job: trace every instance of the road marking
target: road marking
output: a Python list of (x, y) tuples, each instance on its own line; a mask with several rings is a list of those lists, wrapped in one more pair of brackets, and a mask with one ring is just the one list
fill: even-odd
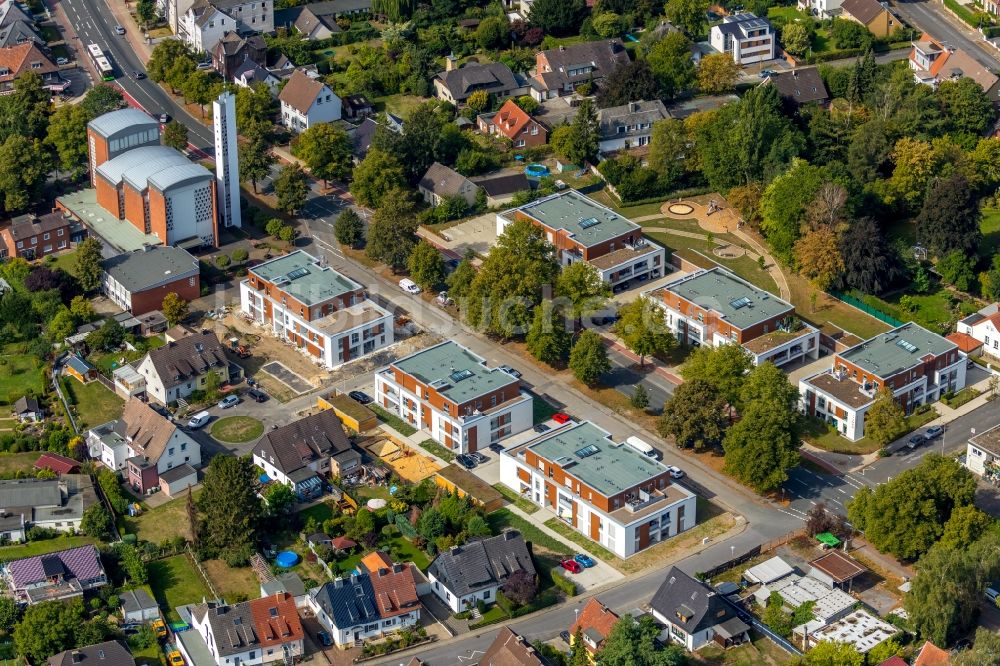
[(842, 507), (844, 506), (841, 502), (835, 499), (831, 498), (830, 497), (830, 501)]
[(811, 505), (815, 506), (818, 504), (815, 501), (809, 500), (810, 504), (813, 504)]
[(837, 487), (838, 492), (843, 493), (841, 494), (847, 495), (848, 493), (842, 489), (838, 488)]
[(797, 519), (805, 521), (804, 517), (791, 512), (784, 509), (779, 508), (778, 511)]

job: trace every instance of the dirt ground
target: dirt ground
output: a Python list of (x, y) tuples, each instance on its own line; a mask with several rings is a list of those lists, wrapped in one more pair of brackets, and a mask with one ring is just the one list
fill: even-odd
[[(411, 483), (416, 484), (435, 473), (440, 467), (433, 459), (416, 451), (414, 447), (391, 438), (385, 438), (368, 444), (365, 448), (373, 457), (380, 458), (389, 466), (403, 479)], [(384, 456), (378, 455), (381, 453), (387, 454)]]

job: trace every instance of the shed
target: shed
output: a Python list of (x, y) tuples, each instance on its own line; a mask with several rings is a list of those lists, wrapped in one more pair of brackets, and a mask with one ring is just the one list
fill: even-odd
[(487, 514), (502, 507), (504, 503), (503, 496), (490, 485), (478, 477), (454, 464), (449, 464), (437, 471), (434, 476), (435, 484), (451, 492), (456, 492), (459, 496), (468, 497), (475, 503), (483, 507)]
[(309, 534), (306, 538), (306, 542), (315, 546), (324, 545), (332, 548), (332, 540), (327, 534), (320, 532)]
[(324, 410), (332, 408), (345, 426), (356, 432), (365, 432), (377, 428), (378, 422), (376, 414), (371, 410), (344, 394), (339, 394), (334, 391), (317, 397), (317, 407)]
[(97, 378), (98, 371), (93, 365), (78, 355), (72, 355), (67, 358), (65, 369), (66, 374), (74, 377), (79, 381), (85, 384)]
[(41, 454), (34, 464), (35, 469), (48, 469), (59, 475), (75, 473), (79, 471), (80, 463), (73, 459), (58, 454), (46, 452)]
[(348, 550), (357, 546), (357, 542), (343, 536), (339, 536), (331, 539), (330, 544), (332, 548), (339, 551)]
[(835, 548), (841, 544), (840, 540), (830, 532), (824, 532), (815, 535), (815, 538), (826, 547)]
[(793, 567), (777, 556), (748, 569), (743, 574), (743, 578), (751, 583), (767, 584), (780, 579), (793, 573)]
[(831, 551), (810, 562), (810, 568), (808, 575), (832, 587), (847, 585), (849, 590), (853, 579), (869, 570), (852, 558), (839, 551)]
[(301, 578), (295, 572), (284, 572), (271, 579), (260, 584), (260, 593), (262, 598), (279, 594), (286, 593), (292, 596), (295, 600), (297, 608), (302, 608), (306, 606), (306, 601), (307, 597), (305, 585)]
[(184, 463), (159, 474), (161, 488), (168, 496), (175, 496), (180, 492), (198, 483), (197, 472), (190, 464)]
[(150, 594), (142, 588), (127, 590), (118, 595), (121, 603), (123, 618), (126, 623), (144, 623), (160, 618), (160, 612), (157, 604)]
[(141, 325), (140, 331), (142, 335), (147, 337), (156, 334), (165, 332), (168, 327), (168, 322), (166, 318), (160, 310), (153, 310), (143, 314), (138, 317)]
[(13, 414), (19, 421), (26, 422), (30, 421), (35, 422), (41, 421), (44, 415), (41, 407), (37, 400), (33, 397), (27, 396), (23, 396), (16, 400), (13, 407)]

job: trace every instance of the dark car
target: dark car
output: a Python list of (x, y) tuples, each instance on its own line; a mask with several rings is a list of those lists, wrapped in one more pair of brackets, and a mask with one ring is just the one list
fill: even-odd
[(570, 635), (568, 631), (564, 630), (562, 631), (561, 631), (559, 635), (562, 640), (566, 643), (569, 644), (570, 640)]
[(503, 446), (498, 443), (492, 443), (494, 444), (490, 444), (488, 448), (492, 451), (499, 454), (499, 453), (503, 452), (504, 448)]
[(539, 433), (543, 433), (551, 429), (550, 427), (544, 424), (536, 424), (533, 428), (535, 432)]
[(363, 405), (366, 405), (371, 403), (375, 400), (364, 392), (355, 390), (348, 393), (349, 397)]
[(316, 635), (317, 640), (320, 642), (323, 647), (329, 647), (333, 645), (333, 642), (329, 634), (325, 631), (319, 631)]
[(909, 438), (906, 444), (906, 448), (913, 450), (920, 446), (926, 441), (926, 437), (922, 434), (916, 434)]
[(139, 71), (135, 71), (134, 70), (133, 75), (136, 80), (142, 80), (146, 78), (146, 74), (143, 72)]
[(248, 390), (247, 395), (256, 402), (260, 403), (264, 402), (268, 400), (268, 395), (263, 391), (256, 388)]
[(472, 458), (475, 462), (480, 464), (488, 462), (489, 458), (483, 454), (479, 452), (474, 452), (467, 454), (471, 459)]
[(459, 454), (456, 458), (457, 462), (466, 469), (469, 470), (475, 468), (476, 464), (475, 460), (469, 456), (465, 454)]

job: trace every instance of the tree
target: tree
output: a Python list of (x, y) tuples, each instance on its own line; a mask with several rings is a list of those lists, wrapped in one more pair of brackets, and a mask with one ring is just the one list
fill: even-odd
[(782, 44), (787, 52), (796, 55), (802, 55), (809, 49), (810, 43), (810, 37), (805, 25), (796, 22), (786, 24), (782, 32), (781, 37)]
[(555, 309), (551, 301), (544, 301), (535, 308), (532, 322), (526, 337), (527, 350), (538, 360), (552, 366), (558, 366), (566, 362), (571, 348), (571, 336), (560, 317), (556, 315)]
[(590, 100), (584, 98), (570, 127), (572, 131), (568, 151), (565, 156), (573, 163), (581, 166), (595, 158), (598, 147), (598, 124), (596, 112)]
[(121, 567), (132, 584), (139, 585), (143, 585), (147, 583), (148, 579), (148, 570), (146, 564), (143, 560), (136, 546), (123, 542), (119, 542), (115, 547), (115, 551), (118, 555)]
[(956, 507), (945, 524), (942, 536), (938, 543), (948, 547), (959, 549), (964, 548), (977, 541), (989, 530), (995, 526), (997, 521), (991, 516), (972, 505)]
[(592, 16), (591, 24), (595, 32), (601, 37), (607, 39), (618, 38), (626, 28), (622, 16), (612, 11), (603, 11)]
[(202, 491), (196, 502), (199, 513), (198, 543), (207, 556), (223, 558), (231, 566), (239, 566), (248, 561), (257, 540), (257, 531), (262, 519), (263, 511), (260, 499), (256, 494), (258, 481), (250, 456), (238, 457), (228, 456), (213, 456), (205, 474)]
[(486, 50), (503, 47), (505, 44), (509, 46), (510, 36), (510, 27), (506, 17), (496, 16), (488, 16), (481, 21), (476, 31), (475, 35), (476, 41), (480, 48)]
[(268, 511), (272, 516), (283, 515), (290, 511), (292, 507), (297, 501), (296, 496), (289, 485), (278, 483), (273, 483), (268, 486), (264, 496)]
[(162, 136), (163, 144), (179, 151), (186, 151), (188, 144), (188, 130), (185, 125), (175, 120), (171, 120), (164, 128)]
[(727, 402), (716, 387), (703, 379), (689, 379), (676, 387), (664, 405), (662, 414), (657, 424), (657, 429), (660, 435), (666, 438), (672, 437), (677, 448), (691, 448), (698, 450), (717, 447), (721, 444), (728, 423), (727, 414)]
[(599, 107), (604, 108), (623, 105), (629, 102), (655, 99), (658, 94), (659, 84), (648, 62), (644, 60), (637, 60), (618, 65), (602, 82), (597, 98)]
[(404, 169), (395, 156), (373, 147), (354, 170), (352, 182), (350, 188), (351, 193), (361, 205), (376, 208), (380, 207), (387, 194), (397, 188), (401, 188), (407, 185)]
[(530, 603), (534, 598), (537, 591), (537, 585), (534, 576), (523, 569), (516, 569), (508, 578), (502, 588), (503, 594), (517, 605), (524, 605)]
[(250, 181), (255, 194), (258, 193), (258, 181), (262, 180), (268, 176), (275, 161), (274, 157), (270, 151), (270, 147), (262, 133), (252, 133), (246, 140), (239, 143), (238, 151), (240, 176), (241, 181)]
[(532, 26), (540, 28), (547, 34), (559, 37), (577, 33), (582, 22), (587, 13), (587, 8), (585, 0), (535, 0), (531, 7), (529, 21)]
[(425, 290), (430, 290), (443, 283), (446, 275), (446, 268), (440, 251), (426, 241), (421, 239), (413, 248), (407, 260), (407, 267), (413, 280)]
[(904, 607), (908, 614), (911, 625), (920, 636), (939, 645), (947, 645), (966, 633), (974, 624), (978, 611), (980, 596), (979, 563), (973, 559), (979, 548), (952, 548), (939, 545), (934, 547), (920, 559), (916, 574), (911, 580), (911, 587), (904, 599)]
[(795, 159), (788, 170), (773, 180), (764, 191), (761, 202), (762, 219), (760, 228), (779, 257), (787, 260), (791, 258), (806, 213), (823, 184), (823, 176), (821, 168), (808, 164), (805, 160)]
[(334, 223), (334, 234), (337, 242), (350, 247), (358, 247), (364, 239), (364, 225), (360, 217), (353, 208), (348, 208), (338, 215)]
[(87, 171), (87, 137), (86, 126), (91, 118), (82, 104), (78, 105), (67, 104), (57, 108), (50, 117), (46, 139), (46, 143), (54, 148), (59, 161), (58, 166), (61, 170), (71, 172), (71, 177), (77, 178)]
[(532, 310), (541, 302), (543, 287), (553, 284), (559, 272), (552, 245), (548, 243), (542, 230), (525, 220), (517, 220), (506, 227), (485, 259), (469, 288), (464, 308), (465, 317), (471, 325), (492, 334), (507, 338), (526, 333), (532, 320)]
[(598, 663), (602, 665), (657, 666), (683, 666), (688, 663), (684, 649), (674, 643), (662, 649), (656, 640), (660, 631), (651, 615), (645, 614), (636, 621), (629, 617), (623, 617), (614, 624), (604, 643), (598, 658)]
[(746, 485), (761, 493), (777, 489), (787, 478), (787, 470), (799, 464), (798, 447), (800, 443), (796, 429), (797, 412), (781, 413), (774, 404), (768, 401), (754, 402), (741, 411), (743, 417), (726, 432), (723, 442), (725, 457), (724, 471)]
[(588, 652), (586, 644), (583, 637), (583, 632), (582, 625), (578, 624), (572, 638), (571, 645), (571, 651), (568, 657), (564, 662), (566, 666), (591, 666), (590, 656)]
[(1000, 254), (993, 256), (989, 269), (980, 274), (979, 278), (980, 286), (983, 296), (991, 300), (1000, 300)]
[(0, 147), (0, 192), (3, 196), (3, 206), (7, 212), (14, 212), (26, 209), (30, 202), (35, 200), (50, 168), (48, 151), (45, 150), (41, 141), (20, 135), (11, 135)]
[(489, 104), (490, 98), (488, 91), (484, 90), (476, 90), (467, 98), (466, 103), (468, 107), (478, 114), (483, 112)]
[(924, 203), (916, 219), (918, 240), (938, 256), (943, 256), (955, 250), (971, 255), (975, 254), (982, 239), (980, 228), (981, 213), (976, 195), (963, 174), (957, 171), (947, 177), (936, 179), (931, 183)]
[(48, 322), (48, 330), (50, 337), (54, 340), (61, 341), (74, 334), (77, 327), (76, 319), (68, 308), (62, 306)]
[(960, 77), (953, 80), (942, 81), (937, 90), (937, 97), (941, 103), (944, 114), (955, 132), (966, 134), (977, 139), (995, 119), (995, 112), (989, 97), (984, 90), (973, 78)]
[(611, 365), (602, 337), (596, 332), (589, 330), (585, 330), (579, 336), (570, 353), (569, 366), (577, 380), (589, 386), (595, 385), (601, 376), (610, 371)]
[(406, 267), (410, 255), (417, 242), (416, 231), (418, 224), (415, 214), (415, 207), (405, 191), (398, 188), (387, 193), (381, 207), (377, 209), (370, 223), (365, 251), (367, 257), (386, 264), (395, 271), (399, 271)]
[(903, 430), (905, 423), (905, 414), (902, 408), (895, 399), (891, 390), (884, 386), (878, 393), (874, 402), (867, 412), (865, 418), (865, 433), (872, 442), (882, 448), (895, 440)]
[(331, 123), (320, 123), (310, 127), (296, 138), (293, 148), (293, 154), (304, 161), (314, 177), (322, 179), (326, 185), (329, 180), (345, 180), (350, 176), (353, 165), (352, 159), (353, 147), (352, 142), (343, 129)]
[(945, 282), (953, 286), (958, 290), (968, 292), (976, 282), (973, 259), (961, 251), (955, 249), (939, 259), (935, 267), (937, 271)]
[(636, 384), (634, 391), (630, 399), (630, 404), (637, 409), (646, 409), (649, 404), (649, 399), (648, 392), (642, 384)]
[(287, 213), (291, 214), (301, 208), (305, 203), (309, 192), (306, 174), (298, 163), (294, 163), (281, 168), (274, 182), (274, 190), (277, 197), (277, 205), (279, 209)]
[(30, 659), (35, 663), (43, 662), (50, 656), (73, 647), (76, 629), (83, 623), (82, 599), (75, 599), (69, 602), (57, 601), (46, 601), (28, 606), (14, 631), (13, 636), (18, 653)]
[(252, 126), (258, 126), (267, 127), (274, 103), (270, 90), (265, 83), (259, 82), (249, 87), (239, 87), (236, 91), (236, 113), (237, 127), (240, 134), (246, 135), (248, 129)]
[(753, 363), (747, 352), (739, 345), (729, 344), (716, 347), (703, 346), (695, 349), (682, 368), (681, 373), (686, 382), (701, 379), (716, 389), (718, 395), (730, 405), (736, 407), (739, 403), (739, 396), (746, 375), (753, 367)]
[(729, 54), (719, 54), (703, 55), (697, 69), (697, 82), (698, 88), (703, 94), (715, 95), (732, 92), (739, 77), (740, 68)]
[(0, 632), (8, 634), (13, 630), (21, 615), (20, 609), (14, 599), (8, 596), (0, 597)]
[(663, 309), (647, 298), (641, 297), (619, 308), (619, 319), (614, 323), (613, 332), (621, 339), (628, 349), (640, 357), (640, 367), (644, 367), (644, 360), (647, 355), (665, 354), (677, 344), (667, 326)]
[(156, 8), (153, 0), (139, 0), (136, 4), (136, 12), (138, 19), (142, 22), (144, 29), (148, 29), (149, 25), (156, 19)]
[[(696, 79), (696, 75), (690, 49), (692, 43), (683, 34), (672, 31), (655, 43), (645, 57), (659, 85), (659, 95), (664, 98), (671, 99), (692, 85)], [(683, 3), (688, 0), (678, 0)]]
[(171, 326), (175, 325), (186, 319), (189, 313), (188, 301), (186, 301), (175, 292), (170, 292), (164, 296), (161, 307), (161, 311)]
[(1000, 651), (1000, 634), (980, 626), (976, 631), (972, 647), (951, 655), (949, 662), (952, 666), (994, 666)]
[(112, 518), (102, 504), (95, 504), (85, 510), (81, 518), (80, 529), (88, 536), (104, 541), (108, 541), (112, 535)]
[(677, 27), (692, 39), (700, 38), (704, 35), (707, 24), (707, 13), (709, 6), (708, 0), (668, 0), (665, 7), (665, 12), (670, 23)]
[(874, 220), (868, 216), (854, 222), (840, 238), (840, 253), (844, 266), (841, 282), (844, 286), (870, 294), (880, 294), (887, 290), (891, 284), (900, 278), (902, 273), (902, 263)]
[(107, 319), (97, 331), (93, 331), (86, 339), (86, 343), (89, 349), (93, 351), (114, 351), (121, 347), (125, 339), (125, 332), (121, 325), (113, 319)]
[(474, 252), (469, 250), (454, 270), (447, 278), (447, 285), (450, 297), (457, 301), (466, 297), (476, 276), (476, 270), (472, 263), (476, 256)]
[(432, 506), (421, 513), (416, 525), (417, 533), (427, 541), (431, 541), (444, 534), (447, 529), (447, 524), (445, 519), (437, 508)]
[[(865, 666), (865, 655), (860, 653), (853, 644), (825, 640), (819, 642), (816, 646), (807, 652), (802, 661), (802, 666)], [(872, 661), (872, 665), (880, 662)]]
[(904, 471), (890, 481), (879, 485), (876, 489), (862, 488), (847, 505), (848, 518), (857, 529), (864, 532), (867, 540), (880, 551), (890, 553), (900, 558), (913, 559), (924, 553), (941, 538), (946, 523), (954, 510), (959, 507), (972, 505), (977, 483), (970, 472), (953, 460), (936, 454), (927, 454), (918, 466)]
[(98, 84), (88, 90), (83, 100), (79, 105), (91, 119), (112, 111), (124, 108), (127, 106), (120, 88), (116, 85), (104, 84)]
[(837, 233), (832, 227), (821, 227), (810, 231), (796, 241), (794, 245), (794, 257), (802, 275), (810, 280), (819, 289), (825, 291), (839, 278), (844, 269), (844, 262)]
[(184, 79), (182, 88), (184, 97), (200, 106), (202, 117), (204, 117), (204, 106), (212, 100), (213, 94), (213, 85), (208, 71), (196, 69), (195, 71), (187, 73)]
[(570, 264), (562, 269), (556, 281), (556, 292), (560, 297), (569, 301), (570, 312), (577, 323), (584, 317), (604, 309), (607, 304), (607, 299), (611, 294), (610, 286), (602, 279), (600, 273), (589, 263), (581, 261)]

